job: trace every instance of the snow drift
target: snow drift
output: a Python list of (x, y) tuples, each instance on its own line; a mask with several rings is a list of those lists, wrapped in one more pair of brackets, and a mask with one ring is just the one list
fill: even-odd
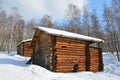
[(29, 58), (30, 57), (24, 57), (17, 55), (13, 53), (9, 53), (9, 54), (1, 52), (0, 55), (0, 80), (120, 80), (120, 71), (119, 73), (120, 67), (120, 63), (115, 63), (114, 60), (111, 60), (111, 55), (106, 53), (104, 55), (104, 62), (105, 68), (104, 72), (99, 72), (95, 73), (91, 72), (84, 72), (68, 73), (58, 73), (52, 72), (48, 70), (46, 70), (46, 69), (36, 65), (31, 65), (33, 64), (27, 65), (25, 64)]

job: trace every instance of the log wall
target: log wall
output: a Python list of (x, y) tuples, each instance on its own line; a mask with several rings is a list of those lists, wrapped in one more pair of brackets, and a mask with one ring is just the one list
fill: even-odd
[(33, 47), (31, 47), (31, 41), (26, 41), (28, 42), (24, 42), (23, 45), (23, 56), (31, 57), (31, 56), (33, 53)]
[(98, 71), (102, 71), (103, 69), (102, 56), (101, 57), (102, 53), (100, 48), (96, 48), (92, 47), (90, 49), (90, 71), (97, 72)]
[(19, 55), (23, 55), (23, 44), (21, 44), (17, 46), (17, 54)]
[(86, 71), (86, 66), (85, 62), (86, 64), (86, 60), (85, 56), (86, 58), (86, 52), (85, 54), (86, 50), (86, 44), (78, 42), (65, 40), (60, 38), (57, 38), (56, 41), (56, 47), (55, 45), (56, 51), (56, 59), (57, 57), (56, 62), (56, 72), (73, 72), (82, 71)]
[(29, 46), (31, 46), (31, 41), (25, 41), (27, 42), (23, 42), (17, 46), (17, 54), (20, 55), (28, 57), (32, 57), (31, 56), (33, 53), (33, 48)]
[(39, 40), (36, 44), (35, 49), (35, 55), (36, 53), (35, 62), (34, 63), (43, 67), (49, 69), (50, 65), (49, 67), (50, 61), (50, 55), (51, 49), (50, 51), (51, 41), (51, 37), (49, 35), (42, 33), (40, 37), (39, 35)]
[[(35, 56), (34, 63), (50, 70), (56, 72), (70, 72), (87, 71), (94, 71), (92, 72), (102, 71), (103, 69), (102, 56), (102, 52), (100, 48), (97, 48), (89, 47), (89, 42), (76, 40), (53, 36), (39, 31), (39, 33), (38, 31), (34, 37), (33, 42), (35, 46), (34, 47), (34, 52)], [(37, 35), (38, 34), (40, 35)]]

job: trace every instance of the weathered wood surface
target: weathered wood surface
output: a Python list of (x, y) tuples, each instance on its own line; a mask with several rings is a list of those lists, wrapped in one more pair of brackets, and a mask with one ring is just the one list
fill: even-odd
[[(95, 72), (96, 72), (100, 70), (100, 60), (101, 62), (100, 56), (101, 58), (99, 49), (95, 48), (90, 48), (89, 46), (89, 42), (81, 41), (70, 39), (63, 38), (52, 36), (48, 34), (46, 34), (42, 32), (38, 33), (37, 31), (36, 34), (34, 37), (33, 41), (35, 45), (34, 44), (35, 51), (33, 51), (37, 54), (35, 58), (35, 63), (46, 68), (56, 72), (66, 72), (83, 71), (89, 70)], [(25, 48), (26, 52), (28, 52), (30, 51), (27, 51)]]
[(36, 54), (34, 63), (39, 65), (48, 69), (50, 68), (50, 63), (51, 65), (50, 61), (51, 62), (50, 58), (51, 60), (50, 56), (51, 50), (50, 51), (51, 43), (51, 37), (49, 35), (42, 33), (41, 32), (41, 36), (38, 38), (41, 39), (37, 41), (35, 47), (35, 54)]
[(33, 48), (29, 46), (31, 46), (31, 42), (33, 41), (25, 41), (27, 42), (23, 42), (18, 46), (17, 53), (20, 55), (30, 57), (31, 56), (33, 52)]
[[(102, 54), (101, 52), (100, 54), (100, 48), (96, 48), (92, 47), (91, 49), (90, 47), (90, 65), (91, 63), (90, 67), (90, 71), (96, 72), (99, 71), (101, 58), (99, 57), (101, 53)], [(102, 64), (101, 68), (103, 66)]]
[(31, 57), (31, 56), (33, 53), (33, 47), (31, 47), (31, 42), (33, 41), (26, 41), (28, 42), (24, 42), (23, 49), (23, 56)]
[(64, 40), (63, 38), (63, 40), (59, 38), (57, 38), (55, 48), (56, 50), (55, 54), (56, 52), (56, 71), (59, 72), (72, 72), (76, 70), (74, 70), (75, 68), (76, 63), (78, 65), (77, 67), (77, 71), (85, 71), (86, 69), (86, 64), (85, 66), (86, 59), (86, 55), (85, 53), (86, 49), (85, 51), (86, 45), (86, 44), (78, 42), (73, 41), (75, 40), (69, 41), (71, 40)]

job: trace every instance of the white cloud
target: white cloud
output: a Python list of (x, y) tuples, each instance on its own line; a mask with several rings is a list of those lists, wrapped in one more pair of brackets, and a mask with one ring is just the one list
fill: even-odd
[(10, 11), (11, 7), (14, 6), (18, 7), (20, 11), (20, 12), (24, 19), (28, 20), (34, 17), (34, 18), (39, 19), (44, 15), (47, 14), (51, 16), (52, 16), (53, 20), (58, 20), (63, 19), (63, 17), (65, 14), (65, 10), (66, 10), (68, 5), (71, 3), (75, 4), (76, 5), (81, 9), (82, 9), (82, 7), (86, 5), (86, 0), (11, 0), (13, 1), (9, 0), (4, 0), (3, 3), (3, 8), (7, 10), (8, 11)]

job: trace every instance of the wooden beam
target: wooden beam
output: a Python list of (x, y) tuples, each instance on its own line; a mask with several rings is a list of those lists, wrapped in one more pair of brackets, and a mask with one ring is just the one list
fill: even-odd
[(52, 58), (50, 58), (52, 62), (50, 64), (51, 68), (50, 66), (50, 70), (56, 72), (56, 66), (57, 58), (55, 46), (56, 44), (56, 37), (55, 36), (51, 36), (51, 56), (50, 57)]
[(24, 43), (22, 43), (22, 47), (23, 45), (22, 50), (22, 57), (24, 54)]
[(103, 63), (102, 54), (102, 50), (103, 49), (99, 48), (99, 71), (103, 71)]
[[(31, 45), (33, 48), (33, 55), (32, 53), (31, 57), (26, 64), (34, 63), (33, 64), (35, 63), (35, 58), (37, 54), (35, 52), (36, 43), (35, 39), (37, 38), (35, 38), (37, 33), (38, 34), (40, 35), (37, 37), (40, 37), (42, 33), (37, 29), (36, 30), (34, 36), (32, 40)], [(34, 43), (34, 41), (35, 41), (35, 42)]]
[(90, 71), (90, 52), (89, 47), (89, 43), (87, 43), (86, 46), (86, 71)]

